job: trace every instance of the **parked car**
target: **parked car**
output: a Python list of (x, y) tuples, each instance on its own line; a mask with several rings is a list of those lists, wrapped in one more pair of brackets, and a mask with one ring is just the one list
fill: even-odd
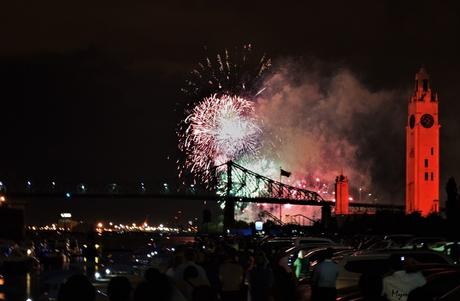
[(435, 273), (426, 277), (427, 283), (422, 287), (418, 288), (410, 293), (408, 297), (408, 301), (429, 301), (435, 300), (454, 301), (460, 300), (460, 270), (456, 269), (450, 270), (446, 269), (446, 270)]
[(292, 267), (301, 250), (302, 252), (303, 258), (308, 265), (301, 274), (300, 279), (303, 281), (308, 281), (315, 267), (330, 248), (332, 250), (334, 258), (338, 258), (342, 256), (350, 254), (354, 252), (354, 248), (348, 246), (338, 245), (324, 245), (316, 244), (305, 247), (294, 247), (290, 253), (289, 251), (288, 261), (288, 265)]
[(404, 260), (409, 257), (413, 258), (420, 263), (448, 265), (452, 265), (453, 261), (449, 257), (444, 254), (427, 250), (390, 249), (386, 249), (384, 250), (377, 250), (359, 251), (349, 256), (345, 256), (339, 263), (339, 268), (340, 270), (336, 285), (338, 290), (356, 286), (358, 286), (360, 278), (362, 274), (380, 274), (382, 275), (390, 271), (391, 267), (391, 262), (395, 257)]
[[(432, 301), (436, 300), (449, 301), (455, 301), (460, 300), (460, 270), (458, 267), (446, 265), (426, 264), (417, 265), (417, 269), (425, 276), (427, 283), (423, 286), (412, 291), (409, 295), (407, 301)], [(337, 301), (362, 301), (367, 300), (380, 301), (386, 301), (386, 298), (379, 298), (380, 290), (377, 291), (372, 299), (365, 299), (363, 295), (363, 288), (357, 286), (346, 289), (343, 289), (338, 291)], [(379, 281), (382, 281), (384, 275), (381, 275)]]
[(401, 248), (408, 249), (430, 249), (434, 247), (440, 243), (446, 243), (446, 239), (441, 237), (415, 237), (411, 239)]
[(294, 245), (299, 247), (314, 244), (336, 244), (331, 239), (319, 237), (296, 237), (294, 241)]

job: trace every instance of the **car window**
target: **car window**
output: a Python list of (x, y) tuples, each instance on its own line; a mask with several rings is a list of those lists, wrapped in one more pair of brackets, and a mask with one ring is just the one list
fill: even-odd
[(365, 259), (361, 260), (356, 260), (347, 262), (344, 267), (347, 271), (357, 273), (382, 273), (382, 274), (388, 271), (389, 269), (389, 260), (387, 259)]
[(414, 253), (407, 256), (411, 257), (417, 261), (423, 263), (448, 263), (446, 259), (443, 257), (435, 253), (418, 253), (420, 254)]
[(370, 246), (369, 249), (384, 249), (388, 247), (389, 246), (389, 242), (385, 241), (381, 241), (383, 242), (377, 242)]
[(301, 240), (300, 239), (299, 244), (307, 244), (322, 243), (328, 243), (328, 241), (326, 240)]
[(315, 265), (324, 255), (326, 251), (327, 250), (322, 250), (315, 252), (309, 256), (309, 263), (310, 261), (312, 265)]
[[(424, 286), (411, 293), (409, 300), (418, 300), (422, 296), (428, 296), (432, 299), (438, 300), (441, 296), (446, 295), (455, 295), (454, 289), (460, 286), (460, 274), (457, 272), (448, 273), (450, 272), (442, 272), (437, 275), (433, 275), (427, 278), (427, 284)], [(449, 299), (441, 299), (444, 300), (451, 300)], [(450, 299), (453, 300), (460, 300), (458, 299)]]
[(453, 289), (440, 299), (440, 301), (456, 301), (460, 300), (460, 285)]

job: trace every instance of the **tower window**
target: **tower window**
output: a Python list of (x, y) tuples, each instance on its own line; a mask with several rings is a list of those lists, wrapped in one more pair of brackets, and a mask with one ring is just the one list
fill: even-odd
[(431, 181), (435, 180), (434, 179), (434, 175), (432, 171), (431, 173)]
[(431, 147), (431, 155), (434, 155), (434, 149), (435, 148)]
[(423, 91), (427, 91), (428, 89), (428, 81), (429, 80), (425, 79), (423, 81)]
[(428, 167), (428, 159), (425, 159), (424, 162), (425, 167)]
[(428, 172), (425, 172), (425, 181), (428, 181)]

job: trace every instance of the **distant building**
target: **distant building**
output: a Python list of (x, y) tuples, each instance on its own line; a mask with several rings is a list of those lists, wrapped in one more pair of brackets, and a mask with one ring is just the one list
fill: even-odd
[(412, 96), (410, 97), (408, 105), (408, 116), (406, 130), (406, 213), (419, 212), (424, 216), (430, 213), (439, 211), (439, 134), (440, 126), (438, 116), (438, 96), (432, 92), (429, 80), (429, 76), (423, 66), (415, 76), (415, 88)]
[(336, 198), (335, 207), (335, 214), (338, 215), (342, 215), (349, 214), (349, 197), (348, 180), (345, 176), (341, 174), (340, 176), (336, 177), (335, 188), (335, 200)]
[(66, 213), (60, 213), (60, 217), (57, 224), (58, 228), (63, 228), (67, 230), (73, 230), (78, 224), (78, 222), (73, 220), (72, 221), (72, 217), (71, 213), (64, 212)]

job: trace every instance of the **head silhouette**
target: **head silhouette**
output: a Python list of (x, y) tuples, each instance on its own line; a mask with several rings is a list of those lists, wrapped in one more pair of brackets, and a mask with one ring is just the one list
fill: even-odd
[(115, 277), (110, 280), (107, 290), (108, 296), (110, 301), (128, 301), (130, 298), (131, 291), (132, 289), (131, 285), (129, 281), (126, 277)]
[(95, 288), (87, 278), (83, 275), (73, 275), (61, 286), (59, 291), (57, 301), (91, 301), (95, 300)]

